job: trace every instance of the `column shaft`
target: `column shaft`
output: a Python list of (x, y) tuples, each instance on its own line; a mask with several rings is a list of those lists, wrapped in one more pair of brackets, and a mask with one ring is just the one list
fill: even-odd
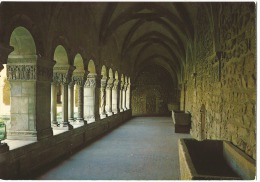
[(80, 85), (79, 87), (78, 100), (79, 101), (78, 106), (78, 116), (77, 121), (83, 121), (84, 119), (83, 120), (84, 106), (83, 108), (84, 104), (84, 97), (83, 90), (83, 86)]
[(51, 84), (51, 121), (52, 125), (56, 125), (58, 124), (57, 121), (57, 84), (53, 82)]
[(72, 83), (70, 84), (69, 85), (69, 95), (68, 93), (69, 97), (69, 110), (68, 108), (69, 112), (68, 114), (69, 120), (70, 122), (74, 122), (74, 84)]

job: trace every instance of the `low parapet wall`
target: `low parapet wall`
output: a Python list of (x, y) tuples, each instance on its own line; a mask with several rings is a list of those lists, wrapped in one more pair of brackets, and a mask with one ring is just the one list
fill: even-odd
[(74, 129), (51, 137), (34, 143), (11, 150), (5, 153), (0, 154), (0, 179), (22, 179), (27, 176), (31, 174), (35, 171), (39, 169), (43, 166), (57, 159), (70, 154), (81, 147), (85, 146), (91, 141), (96, 138), (115, 128), (132, 117), (131, 110), (129, 110), (116, 114), (95, 122)]

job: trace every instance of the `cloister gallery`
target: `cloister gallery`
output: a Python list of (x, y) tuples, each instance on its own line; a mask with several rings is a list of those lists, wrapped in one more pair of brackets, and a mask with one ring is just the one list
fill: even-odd
[[(157, 175), (158, 179), (251, 179), (255, 177), (256, 143), (256, 7), (254, 2), (1, 2), (0, 7), (0, 139), (0, 179), (33, 179), (32, 175), (58, 159), (64, 160), (89, 146), (101, 136), (106, 136), (129, 124), (146, 124), (147, 128), (138, 128), (122, 134), (116, 141), (126, 137), (125, 142), (133, 137), (135, 130), (144, 135), (149, 129), (153, 122), (158, 122), (157, 132), (163, 124), (167, 123), (167, 128), (160, 131), (162, 135), (169, 133), (165, 136), (157, 136), (149, 141), (155, 145), (157, 139), (161, 139), (156, 149), (149, 149), (149, 152), (163, 150), (152, 156), (158, 156), (162, 176)], [(155, 172), (151, 170), (157, 165), (140, 168), (141, 171), (150, 168), (150, 173), (140, 172), (138, 177), (129, 173), (138, 167), (134, 165), (125, 170), (129, 177), (120, 177), (126, 173), (105, 175), (104, 179), (149, 179)], [(197, 162), (203, 159), (212, 160), (213, 144), (222, 154), (215, 154), (227, 162), (219, 164), (215, 160), (212, 164)], [(68, 179), (103, 179), (91, 176), (86, 170), (81, 177), (72, 177)], [(188, 116), (188, 124), (178, 124), (178, 113)], [(175, 155), (169, 161), (176, 161), (176, 165), (165, 167), (166, 162), (165, 155)], [(140, 143), (139, 148), (135, 148), (135, 152), (146, 145), (141, 139), (130, 144), (133, 149), (135, 143)], [(225, 165), (222, 172), (215, 172), (212, 166), (214, 162), (218, 168)], [(170, 171), (177, 171), (176, 175), (166, 175), (166, 168)], [(122, 165), (127, 162), (123, 158), (116, 163)], [(162, 146), (167, 141), (164, 137), (172, 137), (173, 145), (170, 138), (168, 143)], [(92, 166), (103, 164), (99, 163), (89, 162)], [(120, 146), (112, 146), (120, 152)], [(187, 167), (191, 160), (193, 167)], [(101, 149), (105, 152), (111, 147)], [(205, 169), (212, 170), (212, 175)], [(147, 152), (141, 155), (148, 157)], [(116, 167), (114, 164), (106, 168)], [(186, 141), (181, 138), (191, 138)], [(172, 145), (174, 149), (167, 149)], [(101, 175), (105, 173), (95, 171)], [(187, 157), (188, 152), (192, 158)]]

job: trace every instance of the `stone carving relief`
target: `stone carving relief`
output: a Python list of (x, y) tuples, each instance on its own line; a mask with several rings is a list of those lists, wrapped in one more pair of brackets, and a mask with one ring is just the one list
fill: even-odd
[(118, 88), (119, 81), (117, 79), (116, 81), (115, 79), (114, 84), (112, 88), (113, 90), (117, 90)]
[(88, 77), (85, 83), (84, 87), (89, 88), (95, 88), (96, 86), (96, 78), (90, 78)]
[(114, 79), (109, 79), (106, 86), (107, 89), (112, 89), (113, 87), (113, 85)]
[(72, 79), (74, 83), (78, 85), (79, 86), (83, 87), (85, 83), (85, 79), (86, 81), (85, 77), (79, 76), (73, 76), (73, 79)]
[(7, 76), (8, 80), (36, 80), (36, 65), (7, 65)]
[(62, 73), (56, 72), (54, 73), (53, 74), (53, 81), (56, 82), (60, 83), (61, 84), (69, 84), (71, 81), (71, 74), (69, 73)]

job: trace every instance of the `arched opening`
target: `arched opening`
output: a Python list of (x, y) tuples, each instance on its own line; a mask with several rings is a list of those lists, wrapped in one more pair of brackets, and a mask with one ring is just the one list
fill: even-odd
[(101, 71), (102, 80), (101, 78), (100, 96), (100, 100), (99, 98), (100, 102), (99, 106), (100, 110), (100, 118), (102, 119), (106, 117), (105, 107), (106, 101), (106, 92), (107, 76), (107, 71), (105, 66), (103, 64)]
[[(85, 73), (83, 59), (81, 55), (77, 53), (74, 59), (74, 65), (76, 68), (73, 73), (72, 80), (69, 85), (69, 119), (70, 123), (79, 126), (84, 125), (84, 119), (83, 115), (84, 109), (84, 91)], [(76, 100), (77, 101), (74, 107), (74, 100)], [(76, 121), (76, 122), (73, 121), (77, 120)], [(77, 93), (76, 91), (77, 89)]]
[(201, 140), (205, 140), (206, 138), (206, 120), (205, 122), (206, 118), (205, 120), (206, 114), (206, 109), (204, 104), (202, 104), (200, 111), (200, 115), (201, 129)]
[[(55, 50), (53, 56), (56, 63), (53, 69), (53, 73), (52, 92), (51, 117), (53, 128), (54, 126), (56, 130), (57, 129), (56, 125), (63, 129), (70, 129), (71, 125), (69, 125), (68, 110), (68, 85), (70, 84), (71, 80), (71, 76), (70, 71), (71, 67), (69, 64), (68, 56), (66, 51), (64, 47), (62, 45), (58, 45)], [(61, 91), (60, 93), (57, 91)]]
[(96, 119), (96, 114), (95, 112), (97, 107), (95, 103), (96, 101), (96, 79), (97, 75), (96, 74), (96, 70), (95, 65), (93, 60), (90, 60), (88, 64), (88, 70), (89, 74), (88, 74), (86, 82), (84, 88), (84, 117), (86, 121), (87, 119), (87, 123), (91, 123), (95, 121)]

